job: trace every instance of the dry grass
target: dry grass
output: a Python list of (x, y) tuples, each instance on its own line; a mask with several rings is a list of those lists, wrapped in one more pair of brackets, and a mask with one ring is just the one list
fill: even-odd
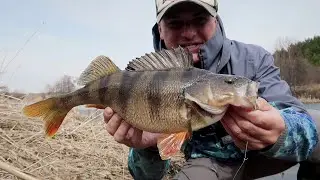
[[(0, 161), (16, 168), (20, 171), (36, 177), (40, 179), (61, 179), (65, 180), (82, 179), (132, 179), (127, 168), (127, 163), (128, 147), (118, 143), (105, 131), (101, 111), (97, 110), (91, 111), (91, 114), (81, 115), (77, 109), (72, 110), (68, 115), (62, 125), (55, 138), (51, 139), (44, 139), (43, 122), (37, 119), (27, 119), (21, 113), (21, 109), (24, 104), (28, 104), (43, 99), (40, 97), (29, 97), (22, 100), (17, 98), (0, 96)], [(169, 174), (163, 179), (170, 179), (182, 165), (184, 157), (180, 156), (173, 159)], [(16, 176), (0, 168), (0, 179), (18, 179)]]
[(320, 99), (316, 98), (308, 97), (299, 97), (299, 99), (302, 103), (307, 104), (320, 103)]
[[(115, 142), (112, 137), (107, 135), (100, 112), (100, 111), (93, 112), (90, 116), (83, 117), (75, 110), (70, 113), (57, 135), (54, 139), (45, 139), (43, 132), (43, 123), (41, 120), (27, 119), (19, 112), (25, 102), (20, 100), (0, 97), (0, 161), (4, 162), (19, 169), (19, 170), (37, 177), (41, 179), (132, 179), (127, 169), (127, 158), (128, 148)], [(11, 174), (0, 170), (0, 179), (18, 179)]]
[(320, 84), (314, 84), (310, 85), (298, 86), (294, 88), (294, 91), (297, 97), (304, 103), (320, 103)]

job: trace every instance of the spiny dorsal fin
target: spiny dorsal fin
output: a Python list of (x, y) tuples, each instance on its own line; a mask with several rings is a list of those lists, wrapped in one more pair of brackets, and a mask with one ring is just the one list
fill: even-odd
[(168, 50), (164, 49), (160, 51), (148, 53), (144, 55), (129, 62), (126, 68), (126, 70), (132, 71), (132, 70), (136, 71), (153, 70), (169, 69), (174, 68), (185, 68), (192, 67), (193, 65), (193, 60), (192, 55), (189, 51), (184, 49), (180, 46), (177, 48), (170, 49)]
[(85, 85), (91, 82), (92, 81), (99, 79), (103, 77), (119, 71), (121, 70), (113, 63), (111, 59), (105, 56), (101, 55), (97, 57), (96, 57), (82, 73), (79, 78), (78, 83), (80, 85)]

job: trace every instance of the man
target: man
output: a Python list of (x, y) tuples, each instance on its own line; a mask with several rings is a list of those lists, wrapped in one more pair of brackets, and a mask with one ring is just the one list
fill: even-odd
[[(190, 141), (185, 144), (183, 150), (188, 161), (185, 167), (176, 175), (174, 179), (232, 179), (237, 172), (243, 160), (246, 147), (250, 152), (250, 156), (244, 170), (239, 172), (236, 177), (245, 179), (261, 177), (280, 172), (292, 166), (297, 162), (307, 159), (318, 141), (316, 128), (312, 119), (306, 111), (302, 103), (292, 96), (288, 84), (280, 79), (279, 70), (274, 66), (272, 55), (259, 46), (246, 44), (226, 38), (222, 22), (217, 13), (218, 5), (216, 0), (156, 0), (157, 24), (152, 28), (155, 51), (164, 48), (173, 48), (180, 45), (192, 52), (195, 66), (218, 73), (241, 75), (260, 82), (258, 105), (260, 109), (252, 112), (239, 108), (231, 107), (221, 121), (211, 126), (194, 132)], [(161, 179), (164, 175), (169, 166), (169, 161), (162, 161), (156, 147), (157, 134), (142, 131), (128, 124), (109, 108), (106, 108), (104, 115), (107, 130), (117, 142), (125, 144), (130, 147), (128, 164), (130, 172), (135, 179)], [(254, 174), (250, 168), (250, 162), (255, 169)], [(259, 165), (253, 160), (261, 160)]]

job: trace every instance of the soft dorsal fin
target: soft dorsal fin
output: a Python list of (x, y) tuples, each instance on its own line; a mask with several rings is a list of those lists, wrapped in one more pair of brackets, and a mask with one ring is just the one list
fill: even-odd
[(127, 64), (126, 70), (132, 71), (132, 70), (136, 71), (153, 70), (169, 69), (174, 68), (186, 68), (193, 67), (193, 60), (192, 55), (189, 51), (184, 49), (180, 46), (178, 48), (168, 49), (169, 50), (164, 49), (160, 51), (148, 53), (143, 56), (139, 58), (134, 59)]
[(85, 85), (91, 82), (92, 81), (99, 79), (107, 75), (109, 75), (116, 72), (121, 71), (112, 61), (111, 59), (105, 56), (101, 55), (97, 57), (96, 57), (82, 73), (79, 78), (78, 83), (80, 85)]

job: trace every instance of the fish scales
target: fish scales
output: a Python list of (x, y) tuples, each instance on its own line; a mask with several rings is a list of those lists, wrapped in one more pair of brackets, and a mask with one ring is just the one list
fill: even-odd
[[(157, 120), (161, 121), (161, 114), (163, 110), (162, 105), (163, 107), (163, 104), (167, 99), (168, 98), (164, 95), (162, 98), (160, 95), (161, 92), (168, 92), (164, 87), (161, 82), (161, 81), (164, 82), (170, 77), (169, 73), (155, 72), (149, 80), (146, 97), (147, 99), (147, 106), (150, 112), (150, 116), (152, 117), (150, 123), (157, 125)], [(160, 127), (156, 127), (154, 128), (158, 128)]]
[[(100, 88), (106, 89), (102, 104), (112, 107), (119, 115), (129, 123), (139, 127), (152, 127), (150, 131), (155, 132), (164, 131), (162, 130), (168, 131), (176, 126), (183, 124), (185, 129), (187, 123), (183, 121), (180, 115), (179, 110), (182, 106), (184, 102), (182, 95), (184, 86), (189, 83), (193, 73), (192, 71), (184, 70), (177, 70), (167, 71), (162, 71), (128, 72), (125, 71), (120, 74), (113, 74), (108, 77), (102, 79)], [(173, 121), (166, 121), (169, 117)], [(121, 80), (119, 84), (119, 79)]]
[(192, 132), (210, 125), (220, 120), (226, 111), (229, 105), (240, 106), (247, 108), (256, 109), (257, 105), (255, 101), (258, 96), (258, 83), (247, 78), (233, 75), (226, 75), (216, 74), (206, 70), (196, 68), (192, 66), (192, 54), (180, 47), (179, 48), (157, 52), (153, 52), (129, 62), (126, 70), (122, 71), (106, 56), (97, 56), (82, 73), (77, 84), (85, 86), (75, 91), (67, 94), (49, 98), (32, 104), (23, 108), (23, 113), (29, 117), (41, 117), (45, 122), (45, 133), (47, 137), (51, 137), (55, 135), (68, 112), (74, 107), (81, 105), (102, 109), (110, 106), (125, 121), (135, 127), (144, 131), (153, 132), (157, 132), (161, 134), (157, 139), (157, 146), (162, 160), (167, 159), (179, 151), (183, 141), (189, 137)]
[[(166, 71), (158, 71), (153, 74), (153, 77), (149, 83), (148, 88), (148, 92), (147, 97), (149, 106), (148, 110), (150, 111), (149, 118), (153, 121), (149, 121), (154, 125), (154, 130), (162, 130), (165, 132), (169, 132), (173, 127), (183, 125), (182, 127), (186, 127), (185, 122), (180, 121), (182, 120), (178, 111), (181, 107), (184, 99), (182, 97), (182, 88), (183, 82), (179, 81), (180, 76), (182, 72)], [(169, 118), (172, 121), (168, 121)]]
[(129, 103), (130, 99), (134, 96), (134, 90), (137, 86), (137, 82), (141, 81), (146, 78), (145, 77), (143, 72), (139, 73), (129, 73), (125, 71), (121, 73), (123, 74), (122, 75), (119, 88), (114, 90), (119, 92), (118, 98), (119, 98), (117, 103), (118, 103), (121, 108), (121, 114), (127, 114), (127, 109), (130, 109), (129, 105), (130, 106), (131, 104)]

